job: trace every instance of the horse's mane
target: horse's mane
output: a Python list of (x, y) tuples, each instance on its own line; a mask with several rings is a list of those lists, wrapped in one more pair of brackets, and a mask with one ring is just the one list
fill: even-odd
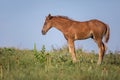
[(53, 17), (56, 17), (66, 19), (74, 21), (74, 20), (68, 17), (69, 16), (64, 16), (58, 15)]

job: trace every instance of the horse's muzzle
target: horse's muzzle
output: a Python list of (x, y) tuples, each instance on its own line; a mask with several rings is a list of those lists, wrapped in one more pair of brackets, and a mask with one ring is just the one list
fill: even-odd
[(46, 34), (46, 31), (43, 30), (41, 31), (43, 36), (44, 35)]

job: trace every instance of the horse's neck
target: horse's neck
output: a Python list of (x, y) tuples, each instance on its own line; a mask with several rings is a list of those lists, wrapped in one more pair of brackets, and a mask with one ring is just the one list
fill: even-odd
[(66, 24), (66, 21), (61, 19), (55, 19), (53, 22), (53, 27), (57, 28), (59, 30), (64, 33), (67, 29), (68, 30), (69, 27), (67, 22)]

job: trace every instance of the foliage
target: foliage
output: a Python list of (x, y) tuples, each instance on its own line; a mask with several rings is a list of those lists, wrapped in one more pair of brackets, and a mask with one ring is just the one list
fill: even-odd
[(34, 44), (34, 56), (38, 62), (40, 62), (42, 65), (44, 63), (46, 59), (45, 54), (45, 48), (44, 44), (40, 52), (39, 53), (36, 49), (36, 44)]
[(46, 49), (44, 45), (40, 51), (37, 51), (36, 46), (36, 44), (34, 44), (34, 49), (32, 50), (21, 50), (14, 48), (0, 48), (0, 80), (119, 80), (120, 78), (119, 73), (120, 75), (120, 54), (111, 52), (105, 55), (103, 64), (98, 66), (97, 64), (98, 54), (92, 52), (90, 53), (85, 52), (80, 49), (76, 50), (77, 54), (76, 53), (78, 62), (74, 64), (73, 64), (71, 60), (71, 56), (70, 56), (67, 48), (65, 47), (59, 49), (48, 51), (46, 51)]

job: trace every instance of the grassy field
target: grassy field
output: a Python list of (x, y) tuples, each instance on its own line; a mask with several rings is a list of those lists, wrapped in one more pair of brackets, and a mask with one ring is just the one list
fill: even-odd
[(97, 65), (98, 54), (96, 54), (93, 52), (87, 53), (83, 51), (81, 50), (83, 49), (78, 49), (76, 52), (78, 62), (74, 64), (72, 63), (71, 58), (66, 47), (64, 47), (60, 49), (54, 49), (50, 51), (47, 52), (44, 45), (40, 51), (38, 51), (37, 52), (36, 47), (34, 44), (34, 49), (32, 50), (21, 50), (14, 48), (0, 48), (0, 80), (120, 80), (120, 54), (109, 52), (109, 53), (105, 55), (103, 64), (101, 65)]

